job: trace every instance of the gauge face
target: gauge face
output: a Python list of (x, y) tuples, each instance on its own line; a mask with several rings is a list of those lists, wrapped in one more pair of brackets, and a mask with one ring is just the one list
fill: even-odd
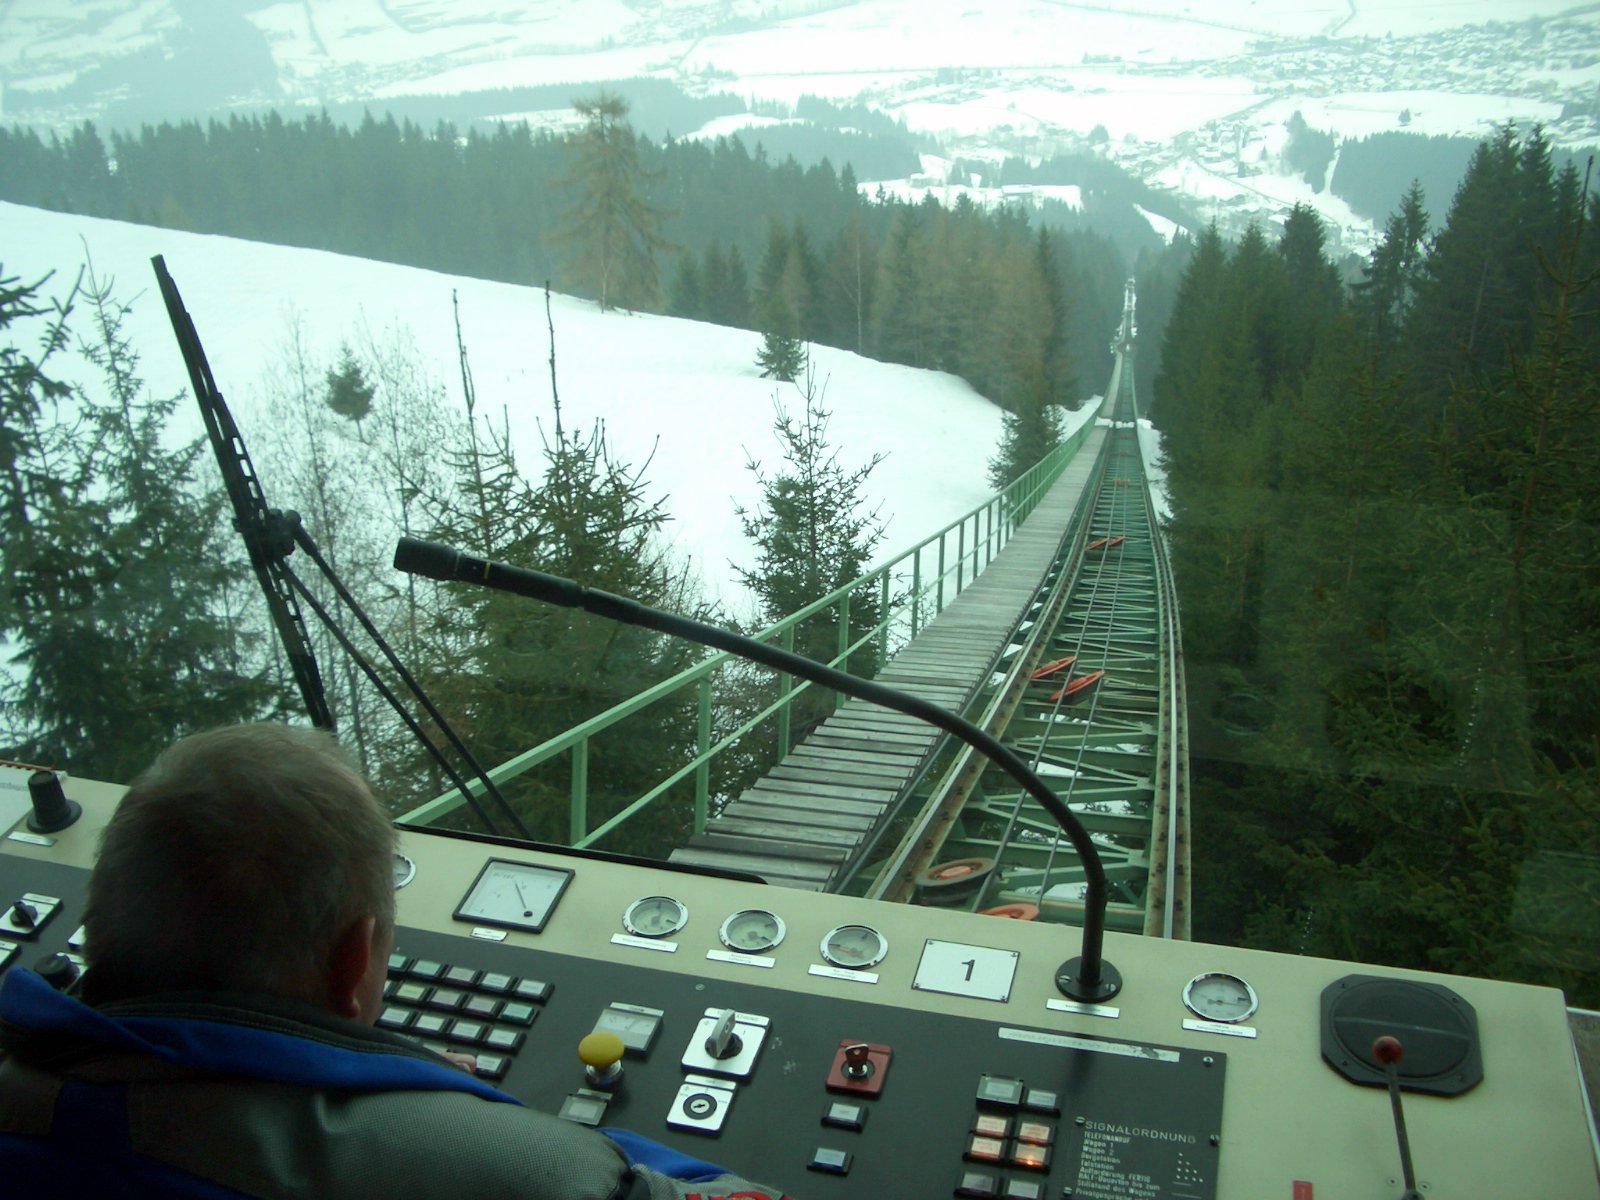
[(773, 949), (783, 940), (786, 931), (783, 920), (769, 911), (751, 908), (739, 911), (729, 916), (723, 923), (719, 931), (720, 940), (729, 949), (745, 953), (761, 953)]
[(572, 870), (504, 860), (490, 859), (454, 914), (457, 919), (536, 932), (543, 929), (573, 874)]
[(1257, 997), (1251, 986), (1243, 979), (1231, 974), (1217, 972), (1201, 974), (1190, 981), (1185, 989), (1183, 999), (1185, 1006), (1196, 1015), (1206, 1020), (1221, 1023), (1236, 1023), (1244, 1021), (1254, 1014), (1258, 1005)]
[(407, 856), (397, 852), (394, 856), (394, 886), (396, 890), (404, 887), (414, 878), (416, 870), (414, 862)]
[(821, 953), (825, 961), (835, 966), (853, 969), (862, 969), (878, 965), (888, 954), (887, 941), (879, 931), (867, 925), (843, 925), (831, 930), (824, 938), (821, 945)]
[(629, 934), (650, 938), (666, 937), (682, 929), (688, 920), (687, 908), (674, 897), (659, 895), (642, 898), (633, 902), (623, 914), (622, 923)]

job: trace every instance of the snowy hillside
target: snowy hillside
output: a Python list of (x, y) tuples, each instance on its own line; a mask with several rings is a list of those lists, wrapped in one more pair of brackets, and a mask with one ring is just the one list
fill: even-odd
[[(4, 275), (31, 281), (53, 269), (61, 292), (88, 254), (100, 279), (114, 278), (119, 299), (137, 298), (129, 330), (150, 389), (164, 396), (188, 387), (148, 260), (161, 253), (197, 326), (216, 379), (262, 472), (269, 503), (278, 503), (260, 448), (265, 439), (264, 380), (281, 369), (294, 325), (319, 373), (334, 364), (342, 340), (361, 344), (362, 330), (395, 331), (413, 345), (458, 410), (461, 402), (450, 297), (456, 290), (481, 413), (506, 413), (525, 470), (540, 462), (540, 422), (550, 425), (549, 351), (542, 292), (318, 252), (83, 218), (0, 204)], [(795, 388), (760, 378), (753, 364), (760, 337), (753, 333), (663, 317), (600, 313), (591, 303), (557, 296), (553, 310), (563, 414), (569, 429), (600, 419), (619, 458), (636, 466), (650, 460), (645, 479), (673, 518), (665, 533), (716, 594), (743, 615), (747, 600), (728, 563), (753, 564), (753, 550), (737, 527), (734, 506), (754, 503), (758, 491), (745, 460), (754, 455), (772, 468), (780, 458), (771, 427), (775, 394), (793, 408), (800, 402)], [(885, 558), (939, 529), (987, 498), (986, 463), (1000, 436), (1001, 412), (957, 379), (820, 347), (814, 357), (832, 412), (829, 439), (847, 466), (886, 453), (867, 488), (889, 530), (882, 548)], [(188, 434), (200, 433), (199, 413), (188, 403), (181, 410)]]

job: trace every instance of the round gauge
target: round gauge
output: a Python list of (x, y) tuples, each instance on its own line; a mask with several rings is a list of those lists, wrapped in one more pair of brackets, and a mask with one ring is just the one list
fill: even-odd
[(641, 898), (632, 903), (623, 914), (622, 921), (624, 927), (630, 934), (650, 938), (666, 937), (682, 929), (688, 920), (687, 908), (678, 900), (668, 896), (658, 895)]
[(765, 910), (752, 908), (733, 913), (724, 921), (719, 931), (720, 940), (728, 949), (746, 953), (761, 953), (773, 949), (783, 940), (786, 931), (784, 922), (777, 915)]
[(1198, 975), (1186, 985), (1183, 996), (1184, 1005), (1197, 1016), (1209, 1021), (1224, 1023), (1239, 1023), (1251, 1017), (1257, 1010), (1258, 1000), (1253, 988), (1243, 979), (1228, 973), (1212, 972)]
[(888, 954), (888, 942), (879, 931), (869, 926), (852, 924), (835, 927), (821, 941), (821, 954), (825, 961), (835, 966), (853, 969), (862, 969), (878, 965)]
[(396, 852), (394, 856), (394, 886), (396, 890), (404, 887), (414, 878), (416, 871), (415, 863), (406, 855)]

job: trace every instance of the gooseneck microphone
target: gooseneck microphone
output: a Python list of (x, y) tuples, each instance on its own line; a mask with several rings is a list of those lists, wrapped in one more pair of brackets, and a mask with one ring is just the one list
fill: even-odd
[(392, 564), (400, 571), (438, 580), (470, 583), (564, 607), (580, 609), (606, 619), (639, 626), (715, 648), (858, 699), (913, 716), (949, 733), (988, 757), (1011, 776), (1055, 819), (1083, 862), (1087, 885), (1081, 955), (1062, 964), (1056, 975), (1057, 988), (1070, 999), (1091, 1004), (1106, 1001), (1121, 991), (1122, 979), (1115, 967), (1103, 960), (1103, 934), (1108, 893), (1106, 877), (1096, 848), (1083, 824), (1018, 755), (972, 723), (927, 701), (724, 629), (650, 607), (629, 598), (580, 585), (572, 580), (469, 555), (448, 546), (404, 537), (398, 543)]

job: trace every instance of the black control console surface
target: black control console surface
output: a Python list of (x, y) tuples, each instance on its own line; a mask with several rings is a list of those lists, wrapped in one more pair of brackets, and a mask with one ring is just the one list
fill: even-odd
[[(1393, 1105), (1384, 1085), (1339, 1068), (1366, 1053), (1369, 1032), (1404, 1044), (1397, 1068), (1417, 1185), (1424, 1196), (1540, 1195), (1600, 1200), (1600, 1182), (1562, 995), (1553, 989), (1110, 933), (1105, 947), (1125, 986), (1108, 1004), (1072, 1004), (1056, 988), (1058, 966), (1079, 948), (1076, 929), (822, 894), (405, 829), (397, 943), (380, 1025), (440, 1049), (473, 1056), (482, 1075), (529, 1105), (582, 1123), (632, 1130), (800, 1197), (1037, 1200), (1240, 1200), (1401, 1195), (1404, 1174)], [(122, 791), (110, 785), (68, 780), (84, 819), (47, 837), (13, 827), (0, 842), (0, 968), (41, 967), (66, 985), (98, 836)], [(1450, 1021), (1419, 1023), (1400, 997), (1442, 997), (1442, 1015), (1471, 1014), (1471, 1072), (1440, 1052), (1456, 1044)], [(1460, 1087), (1419, 1090), (1414, 1076), (1445, 1061)]]
[[(581, 1090), (607, 1097), (599, 1123), (627, 1128), (798, 1193), (821, 1196), (1045, 1196), (1182, 1198), (1215, 1198), (1226, 1062), (1224, 1054), (970, 1019), (664, 972), (402, 928), (389, 990), (415, 984), (412, 1021), (431, 1018), (425, 1039), (447, 1049), (508, 1058), (501, 1087), (533, 1106), (557, 1113)], [(699, 1032), (709, 1010), (766, 1019), (766, 1035), (746, 1079), (710, 1067)], [(624, 1052), (620, 1082), (609, 1092), (589, 1086), (576, 1050), (582, 1037), (606, 1023), (608, 1010), (633, 1016), (644, 1049)], [(846, 1047), (862, 1043), (879, 1049), (864, 1079), (828, 1084)], [(733, 1084), (687, 1092), (695, 1111), (685, 1114), (680, 1103), (691, 1075)], [(482, 1046), (495, 1030), (521, 1039), (514, 1054)], [(719, 1126), (714, 1133), (681, 1126), (687, 1114)], [(473, 987), (487, 977), (493, 991)], [(442, 991), (445, 1008), (430, 1004)], [(495, 1019), (510, 1009), (514, 1022)]]

